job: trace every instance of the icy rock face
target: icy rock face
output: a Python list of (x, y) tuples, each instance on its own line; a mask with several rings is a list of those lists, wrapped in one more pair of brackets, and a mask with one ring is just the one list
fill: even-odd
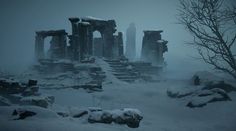
[(113, 122), (119, 124), (125, 124), (129, 127), (131, 128), (135, 128), (139, 127), (139, 124), (140, 122), (143, 118), (139, 110), (135, 109), (132, 109), (126, 108), (124, 109), (117, 110), (113, 110), (95, 111), (90, 113), (88, 118), (88, 122), (93, 123), (107, 123), (109, 124)]
[(167, 91), (167, 95), (172, 98), (175, 98), (182, 99), (186, 100), (186, 106), (192, 108), (199, 107), (203, 107), (210, 103), (221, 101), (231, 101), (231, 99), (229, 95), (226, 93), (233, 91), (234, 91), (235, 88), (228, 84), (220, 82), (219, 82), (215, 84), (214, 83), (206, 85), (207, 86), (191, 86), (184, 88), (169, 88)]

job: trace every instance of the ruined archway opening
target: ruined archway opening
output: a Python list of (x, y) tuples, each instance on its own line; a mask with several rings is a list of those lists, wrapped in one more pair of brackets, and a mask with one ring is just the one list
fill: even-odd
[(93, 54), (96, 56), (101, 56), (99, 57), (103, 56), (103, 45), (104, 43), (101, 32), (100, 32), (96, 30), (93, 32)]
[(45, 37), (44, 40), (44, 55), (45, 59), (49, 59), (51, 57), (50, 48), (51, 44), (50, 44), (52, 37)]

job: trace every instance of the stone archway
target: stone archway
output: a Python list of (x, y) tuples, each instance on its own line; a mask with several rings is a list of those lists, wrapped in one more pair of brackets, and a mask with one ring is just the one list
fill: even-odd
[(101, 32), (98, 31), (98, 30), (94, 30), (96, 31), (93, 31), (93, 40), (92, 38), (93, 42), (92, 45), (93, 43), (93, 51), (92, 51), (94, 56), (97, 56), (102, 57), (103, 55), (103, 51), (104, 53), (103, 48), (104, 43), (103, 40), (104, 42), (103, 37), (101, 33)]
[(81, 18), (83, 19), (75, 18), (69, 18), (70, 21), (72, 25), (72, 31), (71, 42), (76, 48), (79, 53), (79, 56), (76, 56), (75, 59), (80, 60), (78, 59), (83, 59), (84, 55), (95, 55), (93, 41), (93, 33), (94, 31), (98, 31), (100, 32), (102, 37), (101, 37), (100, 41), (103, 45), (102, 46), (102, 54), (100, 54), (104, 57), (110, 58), (113, 57), (113, 52), (112, 54), (114, 43), (114, 35), (113, 35), (116, 31), (116, 24), (114, 20), (104, 20), (92, 18)]
[(50, 49), (52, 56), (51, 54), (51, 59), (62, 59), (66, 57), (66, 42), (67, 32), (66, 34), (65, 30), (52, 30), (50, 31), (40, 31), (36, 32), (35, 45), (35, 55), (38, 60), (41, 59), (45, 59), (44, 44), (44, 42), (45, 38), (51, 36), (52, 38), (50, 47), (49, 51)]

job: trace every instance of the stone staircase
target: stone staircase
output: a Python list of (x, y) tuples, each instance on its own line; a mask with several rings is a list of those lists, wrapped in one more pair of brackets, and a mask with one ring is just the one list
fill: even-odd
[(107, 59), (105, 60), (104, 61), (108, 63), (111, 68), (111, 71), (114, 76), (118, 79), (122, 81), (129, 82), (129, 83), (133, 82), (138, 79), (140, 78), (139, 72), (138, 72), (134, 69), (133, 69), (131, 65), (128, 64), (128, 63), (118, 59), (110, 59), (112, 60)]
[(158, 75), (162, 70), (163, 67), (159, 66), (154, 66), (149, 62), (129, 62), (128, 64), (130, 65), (135, 69), (142, 74), (143, 74)]
[(140, 73), (140, 78), (145, 81), (151, 82), (155, 82), (159, 80), (155, 79), (159, 77), (156, 76), (159, 76), (160, 72), (162, 72), (163, 67), (161, 66), (153, 66), (151, 63), (147, 62), (129, 62), (128, 64), (132, 66), (136, 71)]

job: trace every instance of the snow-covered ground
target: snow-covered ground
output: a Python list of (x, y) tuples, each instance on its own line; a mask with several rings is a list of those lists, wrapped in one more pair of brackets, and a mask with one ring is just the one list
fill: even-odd
[[(166, 94), (169, 89), (174, 89), (184, 91), (190, 91), (194, 88), (191, 84), (190, 79), (184, 79), (172, 77), (165, 77), (169, 75), (162, 75), (164, 76), (158, 83), (138, 82), (131, 84), (119, 81), (111, 75), (107, 69), (106, 64), (101, 61), (98, 61), (100, 65), (103, 65), (103, 71), (105, 71), (107, 76), (106, 80), (103, 84), (103, 91), (89, 93), (83, 89), (78, 89), (66, 88), (62, 89), (52, 88), (41, 88), (38, 92), (45, 94), (49, 94), (55, 97), (55, 103), (48, 109), (38, 107), (26, 106), (0, 106), (0, 131), (79, 131), (129, 131), (133, 130), (138, 131), (151, 131), (155, 130), (160, 131), (236, 131), (236, 92), (232, 92), (228, 93), (232, 101), (226, 101), (210, 103), (201, 108), (190, 108), (186, 106), (186, 99), (173, 99)], [(106, 110), (113, 110), (127, 108), (137, 109), (141, 112), (143, 119), (142, 119), (138, 128), (131, 128), (126, 125), (121, 125), (113, 123), (109, 124), (96, 123), (90, 124), (85, 118), (61, 117), (56, 112), (72, 113), (77, 110), (83, 110), (91, 107), (100, 108)], [(14, 110), (22, 107), (37, 112), (37, 115), (21, 120), (14, 120), (12, 114)], [(217, 77), (211, 76), (203, 72), (199, 72), (196, 74), (205, 80), (202, 82), (207, 82), (209, 77), (212, 81)], [(72, 73), (73, 78), (65, 77), (67, 81), (72, 81), (70, 80), (76, 77)], [(184, 88), (193, 87), (188, 90), (181, 90)], [(45, 83), (45, 80), (39, 80), (39, 86), (40, 82)], [(58, 80), (56, 85), (58, 85), (62, 80)], [(235, 85), (235, 82), (229, 81)], [(63, 76), (66, 74), (59, 74)]]

